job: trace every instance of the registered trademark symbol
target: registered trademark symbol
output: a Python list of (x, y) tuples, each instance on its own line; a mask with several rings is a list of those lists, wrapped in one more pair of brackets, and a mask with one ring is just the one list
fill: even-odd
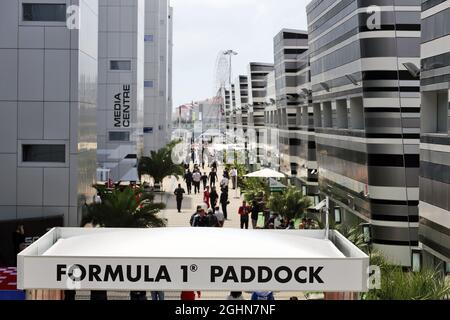
[(196, 272), (198, 270), (198, 266), (194, 264), (190, 266), (190, 271), (192, 272)]

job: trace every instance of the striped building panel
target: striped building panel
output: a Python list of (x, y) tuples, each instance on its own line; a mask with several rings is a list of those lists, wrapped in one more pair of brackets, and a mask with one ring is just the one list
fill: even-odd
[[(392, 261), (405, 266), (411, 266), (411, 250), (418, 246), (418, 224), (420, 108), (420, 80), (404, 65), (413, 64), (418, 65), (420, 58), (420, 0), (312, 0), (307, 7), (309, 39), (309, 55), (311, 78), (313, 122), (316, 134), (317, 162), (319, 169), (319, 189), (325, 194), (330, 196), (334, 203), (345, 211), (344, 217), (355, 216), (360, 221), (367, 221), (372, 224), (374, 246), (384, 252)], [(375, 5), (379, 10), (374, 11), (368, 8)]]
[(430, 0), (422, 2), (421, 22), (422, 26), (421, 58), (421, 97), (422, 101), (420, 159), (420, 200), (419, 211), (420, 215), (419, 238), (423, 250), (423, 259), (424, 265), (434, 268), (438, 267), (445, 273), (449, 273), (450, 261), (450, 151), (449, 118), (450, 60), (450, 1), (443, 1)]

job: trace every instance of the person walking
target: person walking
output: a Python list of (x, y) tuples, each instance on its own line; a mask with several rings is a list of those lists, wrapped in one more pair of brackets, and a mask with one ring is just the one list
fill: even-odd
[(200, 206), (197, 206), (196, 211), (194, 214), (193, 213), (190, 219), (190, 226), (194, 227), (194, 222), (196, 218), (200, 213), (201, 209), (202, 211), (202, 206), (198, 205)]
[(258, 202), (255, 198), (252, 203), (251, 212), (251, 217), (252, 227), (253, 229), (257, 229), (257, 224), (258, 218), (260, 211), (260, 207)]
[(233, 167), (233, 168), (230, 173), (232, 184), (233, 190), (236, 190), (237, 188), (238, 175), (238, 171), (237, 171), (236, 167)]
[(229, 180), (229, 179), (225, 173), (224, 174), (222, 180), (220, 182), (220, 186), (221, 190), (226, 190), (224, 189), (228, 190)]
[(205, 171), (201, 178), (203, 183), (203, 189), (206, 190), (208, 182), (208, 176), (206, 172)]
[(208, 227), (213, 228), (215, 228), (219, 226), (218, 220), (216, 214), (215, 216), (214, 210), (210, 209), (209, 211), (208, 209), (208, 216), (207, 214), (208, 223)]
[(184, 178), (186, 183), (187, 189), (188, 194), (190, 195), (192, 190), (192, 187), (193, 177), (191, 172), (190, 169), (188, 169), (185, 174)]
[(213, 168), (210, 173), (209, 175), (210, 187), (215, 187), (215, 184), (218, 178), (217, 175), (216, 169)]
[(210, 204), (210, 196), (209, 187), (206, 187), (205, 191), (204, 192), (203, 198), (203, 202), (206, 204), (208, 209), (211, 207)]
[[(191, 301), (196, 300), (196, 296), (194, 291), (182, 291), (181, 296), (180, 294), (180, 299), (183, 301)], [(201, 297), (201, 292), (199, 291), (197, 291), (198, 298), (200, 299)]]
[(191, 148), (191, 159), (194, 164), (195, 164), (195, 149), (193, 148)]
[(177, 189), (174, 191), (175, 197), (176, 195), (176, 200), (178, 213), (181, 213), (182, 203), (185, 192), (185, 191), (181, 186), (181, 184), (179, 184)]
[(224, 226), (225, 220), (224, 214), (221, 212), (219, 206), (215, 207), (215, 213), (214, 213), (217, 219), (218, 223), (218, 227), (222, 227), (221, 228)]
[(198, 214), (194, 217), (193, 226), (194, 227), (208, 227), (209, 225), (209, 223), (205, 208), (203, 207), (202, 206)]
[(13, 232), (12, 236), (12, 240), (14, 251), (14, 262), (16, 266), (17, 264), (17, 256), (20, 252), (26, 248), (25, 236), (24, 225), (22, 224), (18, 224), (15, 231)]
[(228, 180), (230, 178), (228, 169), (226, 167), (223, 172), (223, 177), (226, 177)]
[(228, 192), (225, 190), (223, 190), (220, 196), (220, 203), (222, 207), (222, 210), (224, 217), (225, 220), (228, 220), (227, 213), (227, 207), (229, 203), (228, 196)]
[(247, 205), (246, 201), (243, 201), (243, 203), (238, 212), (240, 216), (240, 223), (241, 229), (248, 229), (249, 221), (250, 208)]
[(217, 202), (219, 198), (219, 196), (217, 192), (215, 187), (212, 187), (212, 189), (210, 193), (210, 201), (211, 207), (216, 207)]
[(272, 291), (268, 291), (270, 292), (253, 292), (251, 298), (251, 300), (275, 300), (274, 296)]
[(165, 295), (163, 291), (151, 291), (151, 296), (153, 301), (161, 300), (165, 300)]
[(245, 300), (243, 296), (242, 292), (232, 292), (227, 296), (226, 300)]
[(200, 189), (201, 175), (200, 171), (196, 170), (193, 174), (194, 192), (195, 194), (200, 193)]

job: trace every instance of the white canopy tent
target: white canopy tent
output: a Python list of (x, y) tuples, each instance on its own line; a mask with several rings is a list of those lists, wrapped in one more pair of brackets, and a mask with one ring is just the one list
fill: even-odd
[(264, 168), (264, 169), (245, 175), (245, 177), (265, 178), (285, 178), (285, 176), (284, 174), (274, 170), (268, 168)]
[(152, 290), (175, 291), (183, 290), (226, 291), (342, 291), (357, 292), (366, 291), (368, 259), (366, 255), (336, 231), (330, 232), (329, 239), (325, 240), (323, 230), (245, 230), (210, 228), (115, 229), (54, 228), (18, 255), (18, 289), (124, 290)]

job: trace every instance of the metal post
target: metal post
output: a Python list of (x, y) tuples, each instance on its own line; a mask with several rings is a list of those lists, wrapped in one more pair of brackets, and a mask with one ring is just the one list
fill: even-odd
[(326, 208), (325, 206), (326, 213), (325, 211), (326, 217), (325, 236), (325, 240), (328, 240), (329, 238), (329, 206), (329, 198), (327, 195), (326, 200)]

